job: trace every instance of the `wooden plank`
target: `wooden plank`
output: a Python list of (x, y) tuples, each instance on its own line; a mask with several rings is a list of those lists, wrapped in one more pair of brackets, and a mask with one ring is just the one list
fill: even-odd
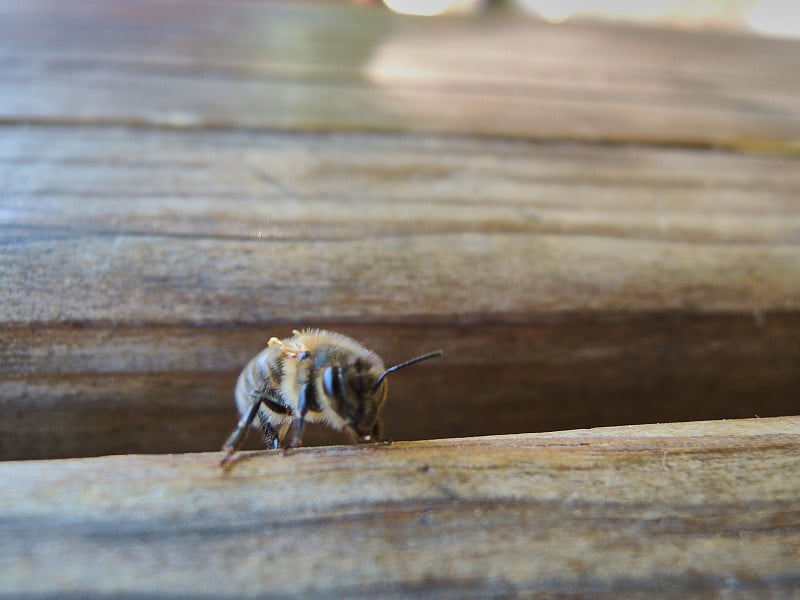
[(550, 312), (633, 311), (753, 312), (792, 311), (800, 307), (800, 209), (794, 200), (800, 185), (795, 159), (677, 151), (433, 140), (424, 155), (417, 139), (359, 136), (312, 136), (297, 138), (254, 134), (96, 130), (47, 150), (69, 128), (8, 131), (4, 164), (12, 183), (4, 194), (3, 262), (12, 285), (1, 290), (6, 322), (77, 320), (162, 323), (301, 322), (313, 319), (468, 319)]
[[(329, 327), (361, 339), (391, 363), (440, 346), (446, 357), (395, 378), (386, 415), (389, 434), (398, 440), (521, 432), (613, 424), (799, 413), (800, 264), (800, 173), (793, 158), (636, 147), (610, 147), (368, 135), (284, 135), (275, 133), (166, 131), (121, 128), (7, 127), (0, 141), (0, 175), (7, 183), (0, 192), (0, 268), (0, 458), (41, 458), (136, 452), (216, 450), (234, 423), (232, 389), (238, 369), (272, 337), (302, 326)], [(317, 431), (308, 441), (331, 441), (330, 435)]]
[[(759, 326), (749, 316), (733, 317), (595, 315), (565, 318), (543, 316), (528, 323), (394, 324), (314, 323), (353, 335), (394, 363), (430, 348), (445, 348), (446, 356), (435, 363), (409, 370), (393, 378), (384, 414), (388, 436), (398, 440), (547, 430), (585, 426), (797, 413), (799, 316), (770, 316)], [(5, 373), (0, 385), (0, 454), (4, 459), (62, 457), (136, 452), (145, 453), (217, 450), (236, 422), (232, 391), (238, 371), (272, 334), (287, 335), (291, 326), (201, 327), (96, 324), (88, 326), (35, 325), (28, 330), (4, 329), (0, 360)], [(310, 430), (305, 440), (311, 444), (342, 441), (327, 430)], [(251, 447), (258, 447), (259, 435), (251, 435)]]
[(502, 15), (476, 21), (453, 19), (417, 20), (355, 6), (175, 0), (166, 3), (149, 0), (75, 0), (67, 7), (56, 0), (3, 0), (0, 29), (0, 119), (9, 122), (121, 123), (184, 127), (239, 127), (302, 130), (422, 131), (548, 139), (568, 139), (732, 147), (797, 152), (800, 135), (800, 83), (795, 76), (800, 68), (799, 42), (734, 35), (581, 25), (553, 25)]
[(0, 464), (0, 595), (62, 598), (92, 595), (181, 596), (200, 593), (216, 597), (252, 596), (330, 598), (400, 598), (412, 594), (432, 598), (518, 597), (536, 594), (629, 597), (660, 595), (683, 597), (755, 596), (792, 597), (800, 592), (800, 417), (627, 427), (543, 434), (403, 443), (391, 446), (302, 449), (287, 455), (260, 453), (240, 458), (227, 473), (217, 468), (218, 454), (167, 456), (127, 456), (61, 461), (9, 462)]

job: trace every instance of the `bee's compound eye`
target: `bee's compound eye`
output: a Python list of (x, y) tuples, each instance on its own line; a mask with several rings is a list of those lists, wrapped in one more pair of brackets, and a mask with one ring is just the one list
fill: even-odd
[(335, 375), (333, 367), (328, 367), (324, 369), (322, 376), (323, 388), (325, 394), (330, 398), (334, 398), (334, 379)]

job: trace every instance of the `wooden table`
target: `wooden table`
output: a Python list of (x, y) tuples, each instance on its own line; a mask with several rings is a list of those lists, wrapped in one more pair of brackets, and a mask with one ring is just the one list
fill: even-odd
[[(391, 438), (417, 440), (710, 419), (704, 426), (629, 430), (650, 436), (647, 464), (666, 479), (650, 486), (625, 464), (627, 428), (591, 433), (575, 447), (605, 481), (623, 482), (635, 505), (613, 505), (597, 530), (574, 533), (568, 546), (558, 546), (557, 533), (579, 515), (569, 502), (589, 481), (554, 487), (536, 513), (554, 546), (520, 542), (518, 561), (539, 550), (564, 558), (557, 570), (477, 569), (486, 596), (533, 591), (591, 594), (680, 590), (699, 593), (798, 593), (798, 432), (796, 420), (744, 420), (731, 430), (723, 419), (800, 415), (800, 42), (737, 35), (576, 24), (552, 26), (498, 10), (476, 19), (409, 19), (380, 9), (335, 4), (192, 0), (1, 0), (0, 22), (0, 459), (75, 459), (0, 464), (3, 515), (0, 532), (37, 540), (44, 526), (75, 523), (75, 536), (90, 541), (127, 522), (136, 540), (175, 518), (183, 529), (209, 514), (180, 508), (202, 477), (219, 478), (212, 455), (165, 457), (164, 453), (216, 451), (235, 423), (232, 387), (239, 368), (272, 337), (302, 326), (329, 327), (360, 339), (391, 363), (439, 347), (446, 356), (395, 375), (385, 416)], [(468, 464), (508, 451), (541, 478), (557, 480), (572, 462), (536, 458), (541, 438), (521, 436), (364, 449), (305, 450), (284, 462), (260, 455), (237, 466), (235, 480), (277, 469), (295, 501), (289, 519), (318, 513), (362, 540), (354, 522), (379, 518), (384, 503), (402, 501), (392, 489), (358, 503), (354, 519), (293, 487), (301, 480), (322, 496), (329, 493), (314, 461), (352, 467), (342, 486), (355, 485), (384, 459), (416, 473), (447, 448), (465, 448)], [(491, 564), (504, 537), (529, 521), (502, 521), (482, 491), (457, 490), (490, 515), (442, 578), (426, 571), (404, 571), (419, 523), (401, 520), (381, 534), (406, 548), (389, 585), (380, 573), (348, 569), (352, 582), (313, 585), (301, 569), (281, 592), (396, 597), (414, 590), (440, 597), (462, 597), (475, 582), (458, 569)], [(36, 579), (35, 572), (74, 547), (55, 532), (26, 556), (23, 544), (0, 556), (0, 592), (187, 593), (195, 588), (176, 564), (143, 586), (139, 569), (180, 546), (134, 547), (129, 578), (77, 586), (81, 552), (61, 575)], [(280, 526), (260, 505), (253, 516), (212, 522), (231, 540), (231, 554), (213, 564), (231, 576), (230, 594), (260, 592), (257, 560), (234, 555), (236, 531)], [(599, 571), (600, 545), (625, 512), (626, 557), (641, 553), (653, 569)], [(689, 534), (723, 514), (733, 543), (716, 545), (717, 526), (704, 526), (696, 545), (674, 544), (670, 555), (650, 553), (646, 532)], [(71, 476), (76, 487), (95, 480), (107, 501), (75, 496), (75, 504), (34, 525), (53, 508), (46, 486)], [(692, 458), (677, 489), (704, 494), (686, 504), (661, 498), (673, 453), (689, 435)], [(156, 487), (152, 497), (116, 495), (110, 482), (129, 467)], [(743, 479), (704, 479), (706, 460), (728, 452)], [(220, 480), (226, 514), (243, 515), (256, 499)], [(497, 458), (504, 504), (534, 492), (516, 492), (513, 463)], [(595, 446), (601, 438), (619, 450), (624, 466)], [(454, 536), (469, 521), (460, 512), (445, 527)], [(148, 506), (141, 530), (129, 520), (142, 501)], [(309, 443), (340, 440), (324, 430), (311, 430)], [(603, 486), (593, 489), (590, 506), (605, 506)], [(83, 457), (133, 453), (163, 456), (88, 459)], [(30, 514), (16, 486), (33, 494)], [(426, 495), (412, 504), (425, 515)]]

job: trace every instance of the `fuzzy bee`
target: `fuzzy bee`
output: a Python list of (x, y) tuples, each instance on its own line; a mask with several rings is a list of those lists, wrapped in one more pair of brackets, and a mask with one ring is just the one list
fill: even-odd
[[(338, 333), (322, 330), (293, 331), (293, 336), (285, 339), (271, 338), (266, 348), (252, 359), (241, 372), (235, 390), (235, 399), (241, 418), (235, 430), (223, 445), (225, 455), (221, 462), (223, 467), (243, 443), (248, 429), (258, 415), (267, 448), (296, 447), (300, 445), (305, 422), (324, 422), (333, 428), (347, 431), (355, 442), (381, 441), (381, 423), (379, 414), (387, 395), (386, 376), (399, 369), (443, 354), (437, 350), (387, 368), (379, 356), (355, 340)], [(292, 436), (287, 436), (293, 424)]]

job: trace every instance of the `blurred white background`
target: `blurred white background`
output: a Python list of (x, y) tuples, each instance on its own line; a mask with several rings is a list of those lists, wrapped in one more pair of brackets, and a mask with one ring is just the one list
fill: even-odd
[[(636, 23), (651, 25), (735, 31), (750, 31), (756, 34), (785, 37), (800, 37), (800, 3), (789, 0), (549, 0), (508, 0), (504, 2), (513, 9), (555, 23), (578, 19)], [(449, 13), (474, 13), (484, 10), (490, 4), (489, 0), (383, 0), (384, 4), (392, 10), (398, 13), (430, 16)]]

